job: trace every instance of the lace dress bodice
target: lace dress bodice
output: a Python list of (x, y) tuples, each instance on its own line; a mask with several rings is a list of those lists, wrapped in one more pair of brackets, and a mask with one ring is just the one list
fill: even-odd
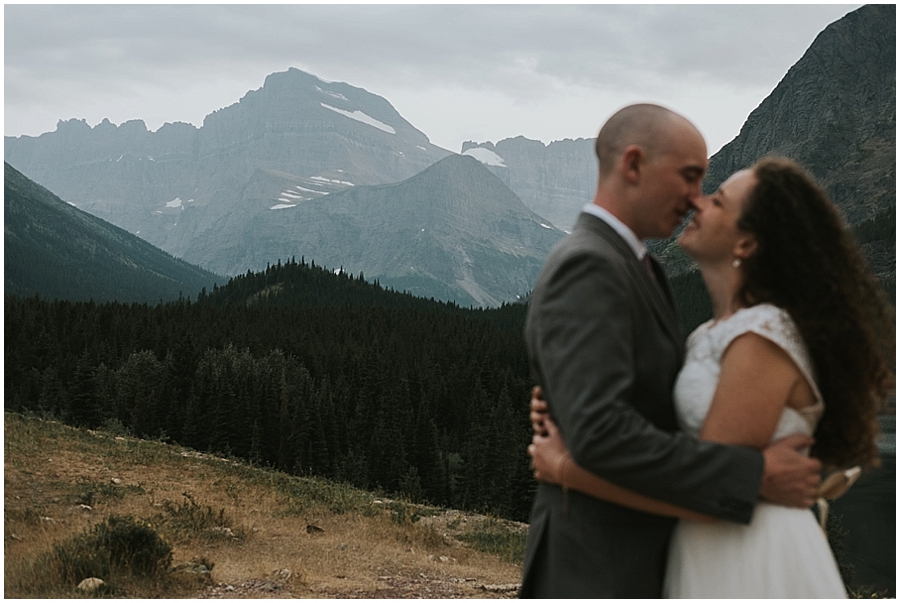
[(678, 419), (682, 430), (693, 435), (698, 435), (710, 408), (719, 378), (723, 354), (733, 340), (743, 334), (752, 332), (768, 339), (784, 350), (793, 360), (812, 388), (816, 401), (813, 405), (797, 410), (786, 406), (773, 435), (772, 441), (797, 433), (812, 435), (824, 409), (821, 395), (816, 385), (812, 363), (795, 324), (786, 311), (770, 304), (761, 304), (740, 310), (722, 321), (709, 321), (698, 327), (688, 338), (686, 359), (675, 385), (674, 396)]
[[(826, 599), (847, 598), (837, 565), (824, 533), (813, 514), (807, 509), (786, 507), (759, 501), (748, 526), (723, 521), (708, 523), (683, 520), (678, 523), (670, 542), (664, 590), (666, 598), (724, 599), (728, 598), (759, 599), (775, 598)], [(708, 322), (696, 329), (688, 339), (686, 360), (675, 385), (675, 402), (682, 429), (694, 435), (699, 433), (712, 402), (719, 378), (721, 359), (731, 342), (740, 335), (752, 332), (772, 341), (787, 353), (810, 384), (815, 397), (815, 403), (800, 410), (785, 407), (771, 440), (797, 433), (812, 434), (824, 410), (821, 395), (815, 383), (813, 366), (795, 324), (786, 312), (772, 305), (763, 304), (740, 310), (725, 320)]]

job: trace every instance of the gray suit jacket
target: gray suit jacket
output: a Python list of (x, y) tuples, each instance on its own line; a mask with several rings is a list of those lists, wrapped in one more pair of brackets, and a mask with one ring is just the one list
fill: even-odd
[[(684, 356), (683, 339), (664, 272), (654, 264), (658, 283), (654, 281), (629, 247), (613, 229), (597, 217), (582, 212), (572, 232), (552, 250), (533, 290), (525, 331), (531, 367), (575, 461), (587, 469), (633, 491), (727, 520), (748, 523), (755, 505), (763, 466), (759, 451), (700, 442), (678, 431), (671, 393)], [(635, 511), (570, 491), (565, 495), (559, 487), (540, 483), (532, 510), (521, 597), (660, 597), (669, 537), (676, 520)]]

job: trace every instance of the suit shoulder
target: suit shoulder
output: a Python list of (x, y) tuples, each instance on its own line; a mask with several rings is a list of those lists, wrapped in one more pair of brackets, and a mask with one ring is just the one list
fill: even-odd
[(586, 260), (595, 259), (603, 263), (624, 264), (625, 259), (612, 243), (601, 235), (588, 229), (577, 229), (557, 243), (548, 256), (548, 264), (562, 264), (579, 258)]

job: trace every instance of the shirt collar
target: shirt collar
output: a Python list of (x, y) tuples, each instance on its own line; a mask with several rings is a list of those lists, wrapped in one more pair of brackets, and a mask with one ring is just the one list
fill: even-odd
[(589, 201), (582, 209), (583, 213), (588, 213), (597, 217), (605, 222), (625, 241), (635, 254), (638, 259), (642, 261), (647, 252), (647, 250), (645, 246), (629, 227), (607, 210)]

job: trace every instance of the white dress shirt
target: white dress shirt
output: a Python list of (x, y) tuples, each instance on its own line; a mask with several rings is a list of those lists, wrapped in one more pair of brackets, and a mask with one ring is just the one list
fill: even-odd
[(629, 246), (635, 254), (638, 260), (642, 261), (647, 252), (647, 250), (645, 246), (629, 227), (607, 210), (589, 201), (582, 209), (582, 212), (591, 214), (602, 220), (615, 230)]

